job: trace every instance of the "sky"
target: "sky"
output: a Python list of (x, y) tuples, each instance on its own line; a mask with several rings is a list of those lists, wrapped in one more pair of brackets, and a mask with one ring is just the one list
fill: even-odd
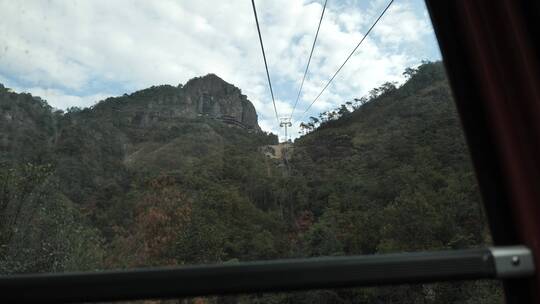
[[(53, 107), (63, 109), (73, 106), (88, 107), (107, 97), (117, 96), (160, 84), (182, 85), (192, 78), (213, 73), (240, 88), (257, 109), (261, 129), (283, 135), (276, 121), (267, 81), (250, 0), (161, 0), (157, 1), (137, 0), (30, 0), (22, 1), (0, 0), (0, 83), (19, 92), (28, 92), (43, 98)], [(423, 60), (440, 60), (441, 56), (424, 3), (419, 0), (396, 0), (351, 59), (308, 113), (303, 112), (356, 45), (387, 4), (386, 0), (329, 0), (302, 94), (293, 118), (292, 135), (297, 134), (299, 122), (351, 100), (366, 95), (371, 89), (389, 81), (402, 82), (404, 68), (417, 66)], [(290, 117), (319, 20), (324, 0), (257, 0), (256, 4), (279, 116)]]

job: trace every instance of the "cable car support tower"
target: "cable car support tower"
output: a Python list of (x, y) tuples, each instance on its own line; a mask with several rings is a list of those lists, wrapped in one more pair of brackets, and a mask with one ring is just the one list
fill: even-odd
[(292, 127), (291, 118), (287, 118), (283, 117), (284, 118), (280, 118), (280, 127), (283, 128), (284, 128), (284, 132), (285, 136), (284, 142), (287, 143), (289, 140), (288, 136), (288, 132), (287, 131), (289, 127)]

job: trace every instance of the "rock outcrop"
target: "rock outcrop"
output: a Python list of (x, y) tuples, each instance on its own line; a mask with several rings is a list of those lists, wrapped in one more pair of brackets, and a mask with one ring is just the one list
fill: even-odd
[(116, 117), (123, 116), (130, 124), (142, 127), (148, 127), (159, 121), (205, 116), (248, 129), (260, 130), (256, 111), (253, 105), (238, 88), (226, 82), (214, 74), (208, 75), (191, 79), (184, 86), (180, 85), (176, 87), (168, 85), (156, 86), (120, 97), (110, 98), (97, 104), (93, 109), (106, 115), (111, 113)]
[(247, 96), (242, 94), (238, 88), (226, 82), (214, 74), (207, 74), (206, 76), (192, 79), (186, 83), (183, 89), (188, 98), (195, 102), (197, 106), (197, 112), (206, 115), (218, 118), (231, 118), (241, 123), (249, 128), (260, 129), (257, 120), (257, 114), (255, 109), (251, 102), (247, 99)]

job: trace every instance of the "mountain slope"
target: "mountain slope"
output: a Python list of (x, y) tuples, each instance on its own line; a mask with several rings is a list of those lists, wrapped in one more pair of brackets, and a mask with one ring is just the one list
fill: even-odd
[(34, 97), (29, 94), (17, 94), (6, 88), (0, 84), (0, 159), (4, 159), (13, 162), (20, 161), (37, 162), (46, 161), (48, 151), (52, 146), (52, 140), (56, 130), (56, 121), (57, 117), (50, 106), (39, 97)]
[[(401, 246), (392, 250), (416, 250), (430, 248), (461, 248), (482, 243), (486, 233), (476, 184), (464, 139), (451, 97), (442, 66), (432, 64), (422, 66), (416, 75), (401, 88), (388, 92), (366, 104), (356, 111), (334, 121), (329, 121), (314, 132), (297, 141), (292, 164), (306, 179), (315, 191), (310, 196), (311, 210), (320, 214), (332, 199), (341, 204), (350, 204), (352, 209), (373, 205), (377, 206), (378, 210), (389, 209), (396, 205), (400, 208), (405, 207), (405, 200), (414, 199), (414, 204), (421, 204), (420, 200), (424, 200), (430, 205), (413, 207), (420, 210), (408, 210), (418, 217), (418, 221), (425, 220), (424, 235), (412, 234), (405, 230), (394, 230), (388, 235), (401, 240)], [(385, 246), (370, 241), (370, 252)], [(425, 221), (444, 214), (445, 218), (438, 223)], [(453, 227), (464, 231), (451, 230), (445, 231), (446, 227)], [(458, 236), (466, 239), (454, 239)], [(426, 80), (421, 78), (429, 75)]]
[[(421, 66), (402, 87), (388, 89), (351, 113), (346, 112), (338, 119), (325, 121), (319, 128), (296, 141), (294, 154), (290, 162), (292, 169), (310, 191), (306, 192), (294, 187), (289, 191), (305, 195), (295, 207), (300, 219), (311, 218), (311, 225), (301, 236), (299, 242), (305, 244), (303, 251), (313, 255), (356, 254), (466, 248), (483, 246), (489, 239), (478, 190), (465, 142), (442, 64), (430, 63)], [(501, 301), (495, 287), (479, 282), (468, 284), (419, 286), (408, 289), (382, 289), (371, 295), (373, 301), (389, 302), (399, 294), (400, 303), (424, 302), (430, 291), (433, 299), (425, 303), (483, 302), (490, 303)], [(352, 294), (358, 298), (366, 293)]]

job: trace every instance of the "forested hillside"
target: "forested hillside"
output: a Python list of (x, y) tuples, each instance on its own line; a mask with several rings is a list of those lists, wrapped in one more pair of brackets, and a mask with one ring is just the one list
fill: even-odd
[[(195, 79), (182, 86), (160, 86), (102, 101), (90, 108), (55, 111), (41, 99), (0, 87), (0, 273), (54, 272), (207, 263), (233, 263), (240, 261), (280, 258), (343, 255), (477, 247), (490, 242), (468, 153), (441, 63), (426, 63), (415, 69), (407, 69), (408, 81), (400, 87), (390, 84), (374, 89), (369, 96), (326, 113), (304, 125), (309, 133), (297, 139), (287, 165), (265, 156), (263, 147), (277, 143), (277, 136), (260, 131), (253, 106), (239, 90), (213, 75)], [(451, 283), (197, 299), (202, 302), (217, 303), (500, 303), (502, 299), (499, 286), (490, 282)]]

